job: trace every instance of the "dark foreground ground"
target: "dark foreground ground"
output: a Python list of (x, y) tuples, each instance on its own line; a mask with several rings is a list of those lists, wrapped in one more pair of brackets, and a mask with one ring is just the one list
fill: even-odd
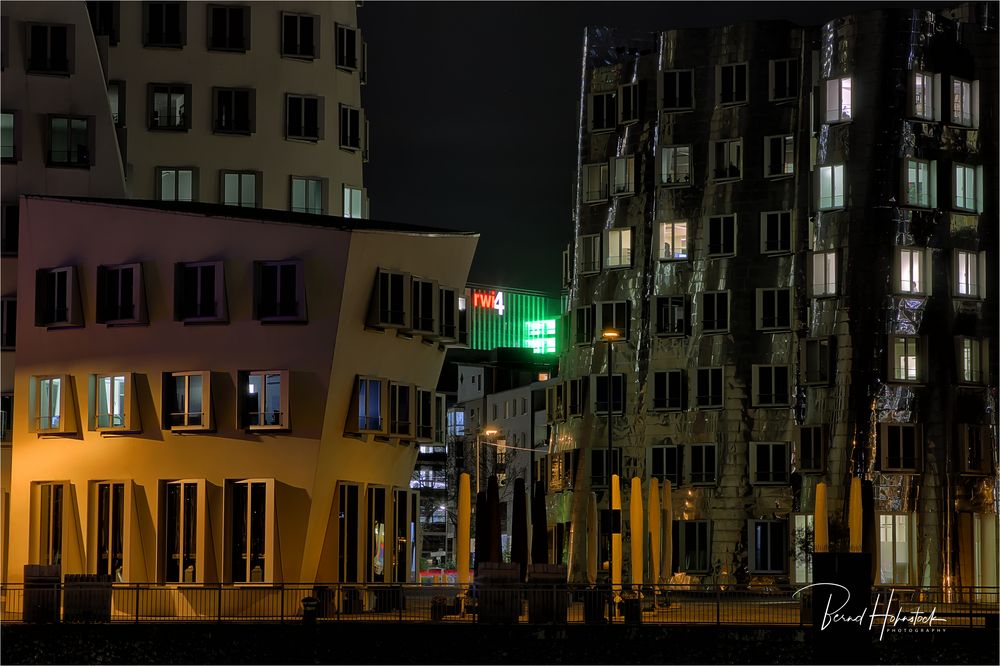
[(951, 630), (930, 634), (887, 634), (880, 643), (876, 633), (870, 645), (860, 645), (865, 632), (858, 632), (857, 640), (833, 646), (815, 643), (812, 631), (794, 628), (751, 629), (747, 628), (632, 626), (447, 626), (420, 624), (329, 624), (312, 627), (296, 625), (258, 625), (150, 624), (128, 625), (4, 625), (0, 637), (0, 660), (4, 664), (24, 663), (303, 664), (339, 663), (360, 664), (525, 664), (677, 664), (700, 663), (764, 664), (857, 663), (904, 664), (1000, 664), (997, 630)]

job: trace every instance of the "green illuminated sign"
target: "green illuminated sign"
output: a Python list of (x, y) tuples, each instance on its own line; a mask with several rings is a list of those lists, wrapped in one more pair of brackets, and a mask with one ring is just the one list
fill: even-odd
[(554, 353), (557, 351), (556, 344), (556, 319), (541, 320), (531, 321), (525, 323), (524, 346), (532, 348), (535, 353)]
[(503, 347), (530, 348), (536, 353), (558, 353), (558, 318), (562, 312), (559, 298), (507, 289), (474, 286), (466, 289), (466, 301), (468, 305), (469, 331), (469, 346), (473, 349), (488, 350)]

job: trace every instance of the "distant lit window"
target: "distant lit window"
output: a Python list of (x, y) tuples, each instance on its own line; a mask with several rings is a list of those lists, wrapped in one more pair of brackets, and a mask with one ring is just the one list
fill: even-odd
[(980, 192), (981, 182), (981, 167), (976, 167), (969, 165), (956, 163), (953, 168), (954, 205), (956, 209), (981, 212), (982, 196)]
[(770, 100), (774, 101), (794, 98), (798, 96), (799, 88), (799, 61), (795, 59), (770, 60)]
[(673, 221), (659, 224), (660, 236), (660, 246), (659, 259), (666, 260), (688, 259), (688, 225), (687, 221)]
[(852, 79), (848, 77), (826, 80), (826, 99), (825, 122), (833, 123), (851, 120), (853, 116), (852, 111)]
[(694, 105), (693, 94), (693, 70), (673, 70), (663, 72), (663, 109), (668, 111), (692, 109)]
[(590, 103), (589, 128), (591, 132), (595, 132), (613, 130), (617, 124), (617, 104), (615, 92), (608, 92), (606, 93), (595, 93), (590, 96)]
[(768, 254), (785, 253), (791, 251), (791, 238), (792, 232), (791, 211), (769, 211), (761, 214), (761, 253)]
[(913, 75), (913, 114), (918, 118), (929, 120), (937, 120), (935, 109), (935, 96), (936, 92), (934, 88), (935, 78), (932, 74), (916, 71)]
[(632, 260), (632, 232), (631, 228), (626, 228), (622, 229), (610, 229), (605, 234), (606, 246), (607, 250), (605, 254), (605, 267), (612, 268), (630, 267)]
[(260, 175), (258, 172), (244, 172), (222, 171), (223, 204), (228, 205), (246, 207), (258, 207), (259, 203), (257, 195)]
[[(357, 432), (362, 433), (370, 432), (375, 433), (385, 432), (384, 411), (386, 384), (384, 379), (369, 377), (359, 377), (355, 391), (356, 403), (355, 417), (357, 418)], [(460, 435), (464, 432), (464, 412), (457, 412), (457, 421), (453, 434)]]
[(958, 341), (960, 380), (965, 383), (982, 383), (986, 374), (982, 359), (981, 344), (980, 340), (972, 338), (962, 337)]
[(717, 78), (719, 85), (719, 103), (723, 105), (747, 103), (748, 68), (746, 63), (725, 65), (719, 67)]
[(607, 162), (596, 164), (583, 165), (583, 185), (584, 189), (583, 198), (583, 203), (591, 203), (604, 201), (608, 199), (609, 177), (609, 166)]
[(291, 211), (314, 214), (325, 214), (326, 210), (325, 203), (325, 183), (324, 179), (291, 176)]
[(936, 166), (934, 162), (908, 157), (905, 161), (905, 170), (906, 186), (904, 194), (904, 200), (907, 205), (913, 206), (928, 207), (936, 204), (934, 192)]
[(617, 157), (612, 160), (614, 171), (613, 194), (618, 195), (628, 195), (636, 193), (636, 163), (634, 155), (625, 155), (627, 156)]
[(164, 392), (165, 399), (164, 410), (168, 412), (166, 423), (171, 430), (206, 429), (210, 426), (209, 412), (211, 404), (210, 372), (176, 372), (165, 376), (166, 386)]
[(342, 217), (349, 218), (360, 219), (364, 217), (362, 205), (363, 199), (363, 189), (345, 185), (343, 187), (343, 206)]
[(891, 370), (891, 381), (900, 382), (917, 382), (923, 380), (923, 365), (921, 339), (916, 336), (890, 336)]
[(90, 135), (90, 118), (51, 116), (49, 120), (49, 144), (48, 163), (53, 166), (90, 166), (92, 162), (92, 141)]
[(818, 206), (820, 210), (843, 208), (845, 204), (844, 165), (819, 166), (819, 181), (820, 188)]
[(956, 249), (954, 257), (955, 283), (955, 292), (957, 296), (984, 298), (984, 288), (985, 283), (985, 253), (979, 253)]
[(878, 585), (908, 585), (914, 582), (917, 564), (916, 557), (916, 545), (914, 538), (913, 520), (910, 514), (878, 514), (879, 541), (878, 546)]
[(973, 82), (953, 77), (951, 92), (951, 122), (958, 125), (972, 127), (976, 119), (975, 106), (977, 102), (978, 82)]
[(691, 181), (691, 164), (690, 159), (691, 149), (690, 145), (663, 146), (661, 154), (661, 184), (668, 185), (689, 185)]
[(812, 255), (810, 268), (811, 275), (810, 284), (812, 297), (819, 297), (833, 296), (837, 294), (837, 256), (835, 250), (826, 252), (816, 252)]
[(117, 374), (115, 375), (97, 375), (95, 380), (96, 386), (95, 402), (92, 406), (94, 417), (92, 427), (99, 430), (126, 430), (131, 429), (131, 410), (130, 399), (134, 390), (131, 374)]
[(157, 198), (162, 201), (194, 201), (197, 183), (196, 176), (196, 170), (189, 168), (157, 167), (156, 171), (158, 188), (157, 193)]
[(192, 96), (192, 89), (190, 85), (180, 85), (153, 83), (148, 85), (148, 97), (149, 129), (154, 130), (187, 130), (191, 128), (191, 118), (190, 111)]
[(241, 416), (244, 426), (250, 429), (287, 429), (289, 424), (288, 415), (288, 393), (289, 373), (285, 371), (254, 371), (242, 373), (240, 390), (243, 400)]
[(929, 250), (924, 248), (902, 247), (897, 249), (898, 263), (898, 293), (911, 294), (929, 294), (928, 284), (929, 270)]
[(57, 430), (63, 425), (62, 417), (66, 400), (64, 394), (64, 377), (32, 377), (36, 389), (35, 409), (32, 417), (34, 421), (33, 429), (38, 431)]
[(775, 177), (793, 174), (795, 161), (794, 146), (794, 136), (789, 135), (785, 136), (773, 136), (765, 138), (765, 177)]
[[(112, 80), (108, 82), (107, 89), (113, 124), (117, 127), (122, 127), (126, 125), (125, 106), (126, 99), (125, 92), (125, 82)], [(100, 2), (95, 4), (108, 4)]]
[(742, 177), (742, 139), (712, 141), (712, 167), (713, 179), (718, 180), (738, 179)]

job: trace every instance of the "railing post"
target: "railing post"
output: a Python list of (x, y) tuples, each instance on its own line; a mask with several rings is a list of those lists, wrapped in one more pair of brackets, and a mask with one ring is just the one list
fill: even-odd
[(397, 584), (398, 590), (398, 600), (399, 622), (401, 625), (403, 621), (404, 599), (404, 592), (402, 584)]
[(222, 584), (221, 582), (217, 584), (217, 623), (222, 623)]
[(716, 624), (719, 625), (721, 624), (720, 619), (720, 607), (721, 601), (720, 594), (720, 590), (718, 585), (715, 586), (716, 608)]
[(135, 623), (138, 624), (139, 620), (140, 596), (140, 586), (135, 584)]
[(279, 599), (279, 603), (280, 623), (284, 625), (284, 617), (285, 615), (284, 610), (285, 588), (283, 582), (279, 588), (280, 592)]
[(341, 606), (343, 602), (342, 591), (341, 583), (338, 582), (334, 587), (335, 602), (336, 608), (336, 619), (339, 624), (341, 612)]

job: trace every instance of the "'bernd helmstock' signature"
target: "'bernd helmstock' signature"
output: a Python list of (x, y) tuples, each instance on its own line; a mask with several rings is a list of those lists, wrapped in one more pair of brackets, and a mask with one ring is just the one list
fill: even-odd
[(936, 607), (932, 607), (929, 612), (925, 612), (919, 607), (913, 611), (905, 612), (900, 609), (896, 615), (887, 612), (892, 604), (892, 600), (895, 590), (892, 589), (886, 602), (886, 613), (876, 613), (881, 594), (877, 596), (874, 607), (869, 611), (867, 607), (856, 615), (849, 615), (841, 612), (849, 602), (851, 597), (850, 591), (845, 586), (835, 583), (815, 583), (803, 587), (796, 591), (793, 596), (798, 594), (810, 588), (828, 586), (838, 588), (843, 591), (843, 603), (831, 612), (831, 606), (835, 595), (831, 593), (827, 598), (827, 602), (820, 628), (821, 632), (835, 623), (857, 623), (862, 629), (865, 616), (869, 618), (869, 630), (872, 629), (877, 618), (882, 618), (882, 625), (879, 637), (881, 641), (887, 627), (895, 627), (900, 624), (922, 625), (932, 628), (935, 622), (946, 623), (945, 619), (936, 617)]

